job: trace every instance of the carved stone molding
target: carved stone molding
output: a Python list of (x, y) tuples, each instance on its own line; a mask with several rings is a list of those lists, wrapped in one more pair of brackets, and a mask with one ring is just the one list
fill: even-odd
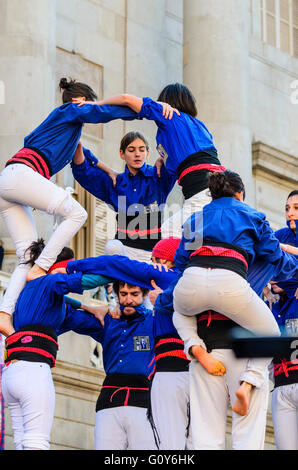
[(288, 154), (261, 142), (252, 143), (252, 160), (254, 173), (265, 173), (279, 180), (283, 180), (283, 183), (293, 185), (293, 184), (297, 185), (298, 165), (298, 157), (293, 155)]

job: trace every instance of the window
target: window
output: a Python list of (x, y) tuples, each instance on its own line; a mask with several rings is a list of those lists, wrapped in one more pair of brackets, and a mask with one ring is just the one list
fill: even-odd
[[(88, 213), (88, 218), (84, 225), (72, 240), (70, 246), (74, 249), (76, 258), (82, 258), (102, 254), (106, 239), (105, 224), (105, 220), (106, 214), (103, 206), (99, 215), (98, 213), (97, 206), (101, 206), (102, 203), (84, 189), (74, 180), (70, 166), (67, 166), (56, 175), (56, 183), (64, 188), (68, 186), (72, 187), (74, 191), (73, 197), (85, 208)], [(73, 78), (89, 84), (97, 94), (100, 100), (102, 95), (103, 77), (103, 68), (99, 65), (91, 62), (76, 54), (57, 48), (56, 53), (56, 83), (58, 84), (61, 77)], [(100, 144), (103, 136), (103, 125), (85, 124), (83, 130), (82, 136), (85, 146), (89, 148), (97, 155), (99, 155)], [(56, 106), (62, 105), (60, 92), (57, 86), (56, 91)]]
[(298, 0), (261, 0), (262, 26), (262, 35), (264, 42), (265, 42), (289, 54), (298, 58)]

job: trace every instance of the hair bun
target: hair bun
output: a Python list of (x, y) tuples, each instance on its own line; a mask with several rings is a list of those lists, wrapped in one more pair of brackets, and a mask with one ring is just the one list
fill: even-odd
[(68, 82), (67, 78), (63, 77), (65, 78), (61, 78), (59, 84), (60, 89), (68, 89), (71, 83), (72, 82)]

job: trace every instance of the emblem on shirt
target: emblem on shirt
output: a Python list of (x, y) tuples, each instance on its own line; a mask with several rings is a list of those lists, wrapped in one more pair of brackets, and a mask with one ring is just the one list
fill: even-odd
[(148, 351), (151, 349), (150, 346), (150, 340), (149, 336), (134, 336), (133, 339), (134, 351)]
[(163, 146), (161, 145), (163, 144), (159, 144), (157, 147), (157, 150), (161, 158), (163, 158), (164, 162), (165, 163), (168, 157), (168, 155)]

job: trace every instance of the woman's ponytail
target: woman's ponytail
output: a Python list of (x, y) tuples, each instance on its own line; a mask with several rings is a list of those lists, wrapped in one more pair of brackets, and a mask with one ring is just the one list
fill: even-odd
[(236, 193), (243, 193), (243, 200), (245, 196), (245, 188), (242, 180), (240, 176), (236, 173), (229, 170), (226, 170), (222, 172), (215, 172), (209, 173), (208, 178), (208, 186), (210, 190), (211, 196), (213, 200), (223, 197), (234, 197)]

